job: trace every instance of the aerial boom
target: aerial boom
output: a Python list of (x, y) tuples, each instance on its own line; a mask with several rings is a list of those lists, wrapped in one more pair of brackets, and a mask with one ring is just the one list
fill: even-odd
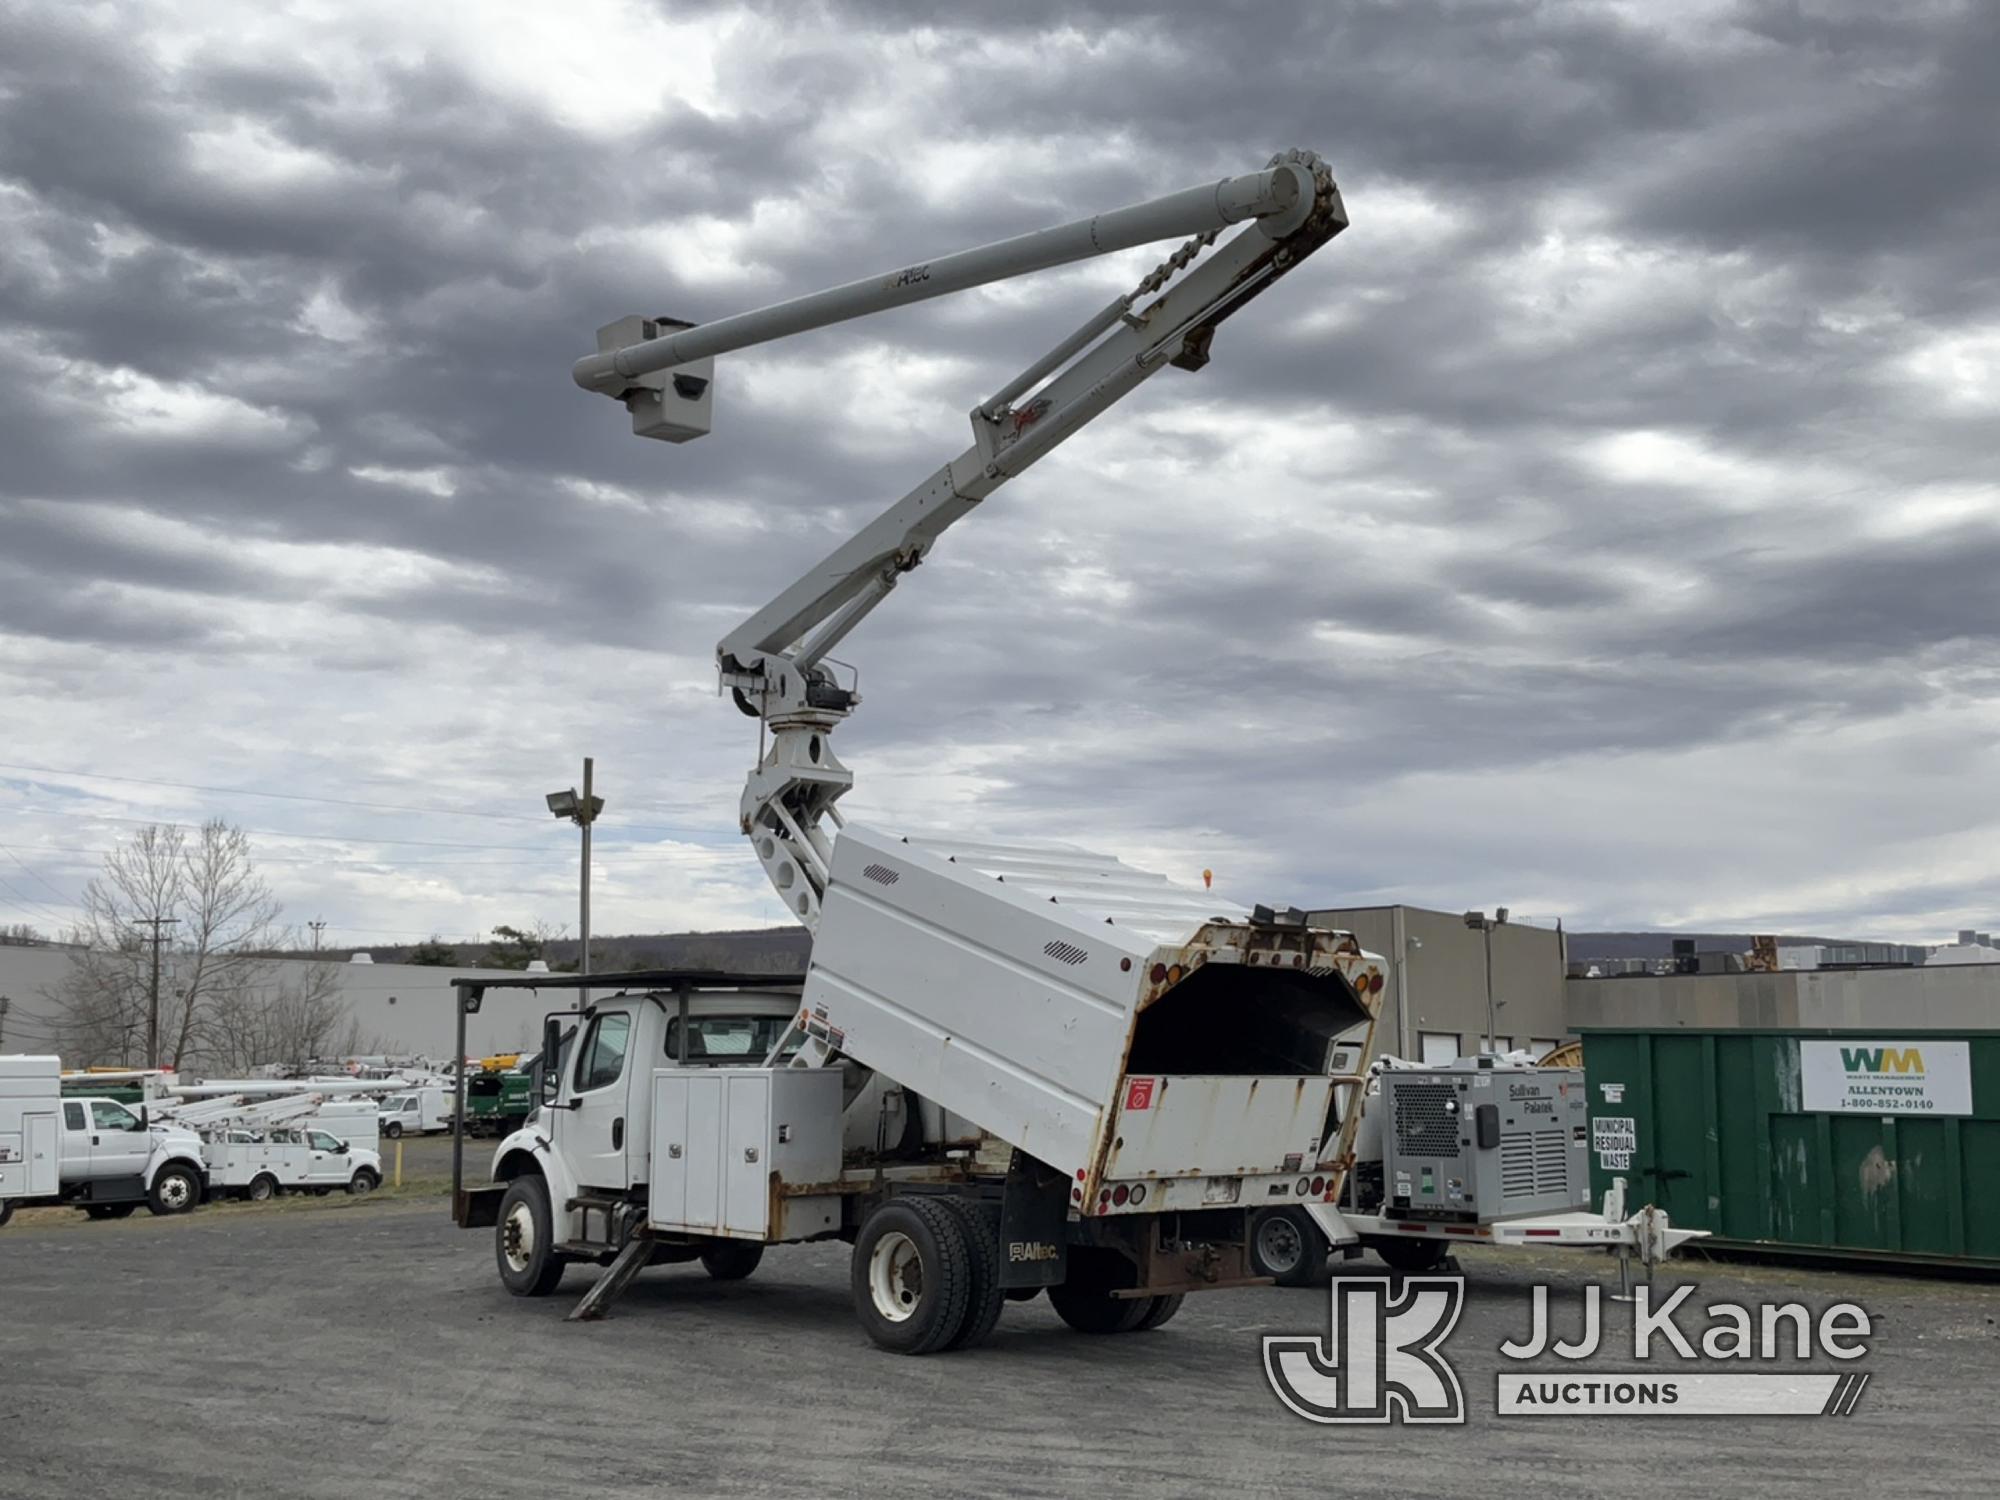
[[(780, 896), (805, 926), (815, 929), (840, 819), (835, 805), (853, 778), (833, 754), (828, 736), (860, 701), (852, 674), (838, 675), (829, 653), (924, 557), (943, 531), (1161, 368), (1201, 369), (1215, 326), (1346, 226), (1345, 210), (1327, 167), (1313, 154), (1295, 151), (1250, 174), (707, 324), (630, 317), (599, 331), (600, 352), (574, 366), (576, 383), (626, 402), (639, 433), (682, 441), (706, 432), (714, 355), (922, 299), (1169, 237), (1194, 236), (1160, 266), (970, 412), (974, 441), (722, 640), (718, 647), (719, 678), (745, 712), (761, 719), (770, 739), (741, 799), (741, 821)], [(1249, 220), (1247, 226), (1195, 264), (1224, 227)]]

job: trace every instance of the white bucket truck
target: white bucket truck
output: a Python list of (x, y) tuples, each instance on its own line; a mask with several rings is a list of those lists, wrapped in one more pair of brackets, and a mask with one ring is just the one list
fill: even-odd
[[(946, 530), (1161, 369), (1201, 370), (1220, 324), (1303, 263), (1348, 223), (1328, 167), (1311, 153), (1290, 150), (1257, 171), (704, 324), (634, 315), (604, 326), (572, 379), (626, 407), (636, 434), (681, 443), (709, 433), (717, 356), (890, 308), (1166, 239), (1191, 238), (970, 413), (972, 443), (726, 635), (716, 648), (720, 684), (760, 726), (760, 751), (739, 803), (739, 823), (786, 909), (815, 935), (808, 968), (795, 988), (733, 976), (638, 975), (584, 1012), (569, 1056), (551, 1017), (539, 1109), (498, 1149), (489, 1186), (454, 1192), (459, 1223), (495, 1225), (500, 1276), (518, 1294), (547, 1294), (575, 1259), (611, 1264), (577, 1311), (590, 1315), (650, 1261), (700, 1258), (715, 1276), (746, 1275), (768, 1243), (823, 1238), (850, 1240), (855, 1313), (878, 1345), (917, 1354), (984, 1338), (1008, 1296), (1047, 1294), (1066, 1322), (1098, 1334), (1158, 1327), (1191, 1292), (1252, 1281), (1247, 1228), (1255, 1207), (1338, 1195), (1352, 1127), (1332, 1132), (1333, 1041), (1346, 1031), (1371, 1036), (1382, 967), (1346, 934), (1309, 927), (1299, 912), (1252, 909), (1071, 848), (918, 840), (848, 823), (836, 805), (853, 784), (831, 737), (861, 701), (854, 673), (830, 654), (924, 559)], [(612, 981), (459, 981), (459, 1025), (490, 988), (612, 989)]]
[(210, 1181), (199, 1138), (185, 1128), (153, 1121), (111, 1098), (61, 1098), (60, 1061), (48, 1056), (0, 1056), (0, 1224), (19, 1206), (75, 1206), (94, 1218), (123, 1218), (143, 1203), (156, 1216), (188, 1213), (207, 1198)]
[(172, 1122), (200, 1136), (213, 1194), (264, 1201), (286, 1192), (328, 1193), (338, 1188), (358, 1196), (372, 1192), (382, 1181), (381, 1158), (374, 1150), (351, 1144), (323, 1127), (322, 1116), (327, 1102), (315, 1094), (295, 1094), (270, 1097), (226, 1096), (173, 1106)]

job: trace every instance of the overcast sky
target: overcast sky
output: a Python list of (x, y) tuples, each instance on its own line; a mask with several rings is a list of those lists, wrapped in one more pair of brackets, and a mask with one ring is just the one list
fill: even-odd
[(2000, 404), (2000, 7), (1940, 4), (1279, 4), (738, 7), (409, 3), (0, 4), (0, 918), (59, 928), (100, 853), (145, 821), (220, 814), (248, 828), (293, 921), (319, 916), (342, 947), (574, 915), (575, 830), (540, 809), (592, 753), (607, 803), (594, 888), (600, 933), (783, 920), (734, 821), (756, 727), (713, 695), (713, 643), (850, 531), (966, 445), (966, 410), (1159, 258), (1141, 251), (724, 358), (711, 437), (677, 448), (631, 438), (623, 411), (569, 382), (598, 325), (630, 311), (705, 319), (1255, 167), (1291, 145), (1328, 158), (1353, 227), (1220, 331), (1206, 371), (1167, 371), (960, 527), (848, 643), (867, 701), (840, 736), (857, 818), (1082, 843), (1254, 901), (1495, 906), (1584, 926), (1723, 926), (1929, 939), (2000, 922), (2000, 494), (1993, 461)]

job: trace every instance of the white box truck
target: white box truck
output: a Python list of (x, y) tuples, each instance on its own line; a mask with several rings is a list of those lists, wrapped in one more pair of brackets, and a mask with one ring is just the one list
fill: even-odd
[(393, 1140), (409, 1135), (419, 1135), (446, 1131), (452, 1128), (452, 1095), (441, 1085), (417, 1085), (391, 1095), (383, 1100), (378, 1111), (380, 1137)]
[[(155, 1123), (117, 1101), (101, 1097), (61, 1098), (59, 1060), (49, 1056), (0, 1056), (0, 1157), (15, 1155), (20, 1160), (0, 1162), (0, 1223), (18, 1206), (75, 1206), (94, 1218), (123, 1218), (143, 1203), (155, 1215), (186, 1214), (208, 1196), (208, 1171), (198, 1136), (170, 1123)], [(54, 1116), (56, 1179), (51, 1185), (44, 1162), (50, 1115)]]

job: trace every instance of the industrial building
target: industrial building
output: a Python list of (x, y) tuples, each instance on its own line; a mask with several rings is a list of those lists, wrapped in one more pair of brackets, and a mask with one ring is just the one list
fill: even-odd
[(1378, 1049), (1414, 1060), (1441, 1062), (1478, 1053), (1491, 1039), (1501, 1050), (1522, 1047), (1542, 1054), (1573, 1033), (1565, 1013), (1563, 934), (1559, 929), (1516, 921), (1491, 922), (1481, 929), (1468, 925), (1466, 914), (1401, 905), (1313, 911), (1310, 920), (1352, 931), (1365, 949), (1385, 959), (1388, 980), (1377, 1025)]
[(2000, 962), (1960, 962), (1917, 966), (1801, 969), (1762, 973), (1643, 974), (1566, 980), (1565, 1016), (1571, 1029), (1598, 1027), (1641, 1028), (1881, 1028), (1959, 1031), (2000, 1027)]

